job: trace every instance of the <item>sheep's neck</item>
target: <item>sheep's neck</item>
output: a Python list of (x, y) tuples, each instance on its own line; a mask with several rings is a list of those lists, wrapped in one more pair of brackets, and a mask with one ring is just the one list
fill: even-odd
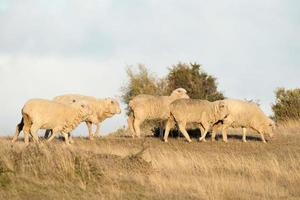
[(170, 102), (172, 102), (178, 99), (179, 98), (175, 95), (171, 95), (170, 97), (169, 95)]

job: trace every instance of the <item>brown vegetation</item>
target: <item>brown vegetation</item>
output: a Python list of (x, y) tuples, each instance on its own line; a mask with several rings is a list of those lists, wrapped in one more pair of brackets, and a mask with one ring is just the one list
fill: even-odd
[(274, 113), (274, 119), (277, 121), (299, 120), (300, 120), (300, 88), (291, 89), (279, 88), (275, 91), (276, 99), (275, 104), (271, 106)]
[(50, 144), (43, 143), (39, 145), (32, 143), (26, 148), (22, 141), (12, 145), (9, 138), (1, 138), (0, 143), (0, 199), (226, 199), (300, 199), (300, 150), (299, 146), (300, 136), (300, 122), (291, 122), (279, 125), (274, 138), (266, 144), (261, 143), (257, 135), (249, 136), (248, 143), (242, 143), (238, 135), (229, 135), (229, 143), (213, 142), (200, 143), (193, 139), (193, 143), (189, 144), (182, 139), (170, 139), (166, 145), (157, 138), (148, 137), (144, 139), (132, 139), (128, 137), (114, 135), (92, 141), (82, 138), (75, 138), (75, 143), (71, 148), (58, 141)]

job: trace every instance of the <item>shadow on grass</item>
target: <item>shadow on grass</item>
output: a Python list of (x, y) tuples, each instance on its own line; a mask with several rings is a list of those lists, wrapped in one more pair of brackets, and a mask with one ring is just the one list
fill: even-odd
[[(188, 132), (190, 137), (198, 139), (201, 136), (200, 131), (199, 129), (189, 129)], [(228, 134), (227, 136), (229, 140), (242, 140), (242, 135), (239, 133), (230, 133), (232, 134)], [(184, 137), (183, 136), (180, 132), (181, 131), (173, 130), (171, 131), (170, 132), (169, 137), (174, 138)], [(261, 141), (261, 139), (259, 135), (258, 134), (256, 135), (247, 135), (247, 141)], [(156, 138), (163, 137), (163, 135), (165, 130), (162, 131), (162, 136), (159, 128), (157, 128), (153, 130), (154, 135), (148, 137), (158, 137)], [(222, 140), (222, 134), (220, 133), (219, 132), (216, 136), (216, 140)], [(211, 133), (209, 132), (206, 137), (207, 141), (211, 139)]]

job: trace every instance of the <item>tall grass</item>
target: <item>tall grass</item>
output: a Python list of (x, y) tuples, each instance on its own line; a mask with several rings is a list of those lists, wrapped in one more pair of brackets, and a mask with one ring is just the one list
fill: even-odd
[(92, 141), (76, 138), (73, 146), (67, 147), (60, 141), (56, 141), (50, 144), (35, 145), (31, 143), (27, 148), (21, 141), (12, 146), (9, 139), (4, 138), (0, 139), (0, 199), (172, 199), (300, 199), (300, 150), (299, 146), (300, 132), (300, 122), (288, 122), (277, 127), (275, 138), (265, 144), (258, 140), (250, 138), (247, 144), (233, 136), (227, 145), (221, 141), (201, 143), (195, 141), (191, 144), (186, 143), (183, 139), (171, 139), (169, 143), (163, 143), (157, 138), (134, 139), (118, 136), (112, 136)]

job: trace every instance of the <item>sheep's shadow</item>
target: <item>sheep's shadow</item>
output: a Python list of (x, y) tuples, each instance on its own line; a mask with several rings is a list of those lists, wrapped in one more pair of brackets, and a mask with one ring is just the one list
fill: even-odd
[[(188, 129), (187, 132), (188, 132), (190, 137), (198, 139), (201, 135), (200, 130), (198, 129)], [(232, 133), (227, 135), (227, 138), (231, 140), (242, 140), (242, 134), (240, 133)], [(174, 138), (184, 137), (183, 136), (178, 130), (171, 130), (169, 134), (169, 137)], [(155, 128), (154, 130), (153, 128), (153, 137), (163, 137), (164, 131), (166, 130), (161, 131), (159, 128)], [(250, 141), (261, 141), (261, 139), (259, 135), (247, 135), (247, 140)], [(222, 135), (221, 133), (217, 133), (216, 138), (216, 140), (222, 140)], [(207, 140), (211, 139), (211, 134), (209, 131), (206, 137)]]

